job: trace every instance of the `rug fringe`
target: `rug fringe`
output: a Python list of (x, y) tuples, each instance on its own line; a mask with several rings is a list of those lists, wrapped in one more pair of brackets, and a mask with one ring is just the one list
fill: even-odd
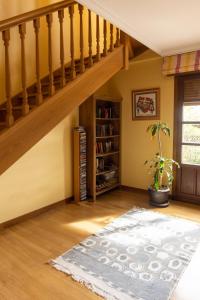
[[(103, 281), (88, 274), (78, 267), (73, 265), (74, 264), (67, 263), (61, 258), (63, 257), (59, 257), (55, 260), (50, 261), (50, 264), (56, 269), (69, 275), (76, 281), (82, 284), (92, 291), (96, 294), (102, 297), (107, 300), (141, 300), (141, 299), (133, 297), (116, 290), (116, 288), (113, 288), (109, 286)], [(102, 288), (98, 287), (96, 283), (100, 282)], [(82, 273), (84, 276), (79, 275)]]

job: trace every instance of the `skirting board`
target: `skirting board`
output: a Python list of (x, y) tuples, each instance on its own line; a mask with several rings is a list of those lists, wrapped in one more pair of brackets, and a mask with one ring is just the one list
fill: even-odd
[(73, 196), (68, 198), (67, 198), (63, 200), (57, 202), (41, 208), (23, 215), (7, 221), (2, 223), (0, 223), (0, 231), (7, 228), (11, 226), (25, 221), (33, 217), (35, 217), (43, 213), (56, 207), (65, 203), (71, 203), (73, 200)]
[[(122, 184), (120, 188), (126, 191), (130, 191), (144, 194), (148, 194), (148, 190), (143, 189), (139, 188), (132, 187), (123, 185)], [(169, 197), (170, 200), (174, 200), (175, 202), (175, 200), (172, 194), (170, 194)]]
[(144, 189), (133, 187), (127, 186), (125, 185), (121, 185), (120, 187), (122, 190), (135, 192), (139, 193), (148, 194), (148, 191)]

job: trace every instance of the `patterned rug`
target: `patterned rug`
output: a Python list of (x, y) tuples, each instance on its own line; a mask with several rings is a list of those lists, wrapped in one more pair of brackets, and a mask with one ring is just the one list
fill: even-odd
[(115, 220), (110, 224), (71, 249), (51, 262), (55, 268), (66, 273), (71, 275), (75, 280), (82, 283), (99, 295), (106, 299), (113, 300), (165, 300), (169, 299), (181, 276), (188, 265), (200, 241), (200, 225), (190, 221), (169, 216), (143, 209), (133, 209)]

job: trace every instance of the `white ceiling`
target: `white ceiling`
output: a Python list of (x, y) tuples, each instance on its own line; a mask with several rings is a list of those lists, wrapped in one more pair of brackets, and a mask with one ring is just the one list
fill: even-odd
[(200, 49), (200, 0), (124, 0), (77, 0), (79, 2), (105, 18), (136, 39), (159, 54), (163, 56), (186, 52)]

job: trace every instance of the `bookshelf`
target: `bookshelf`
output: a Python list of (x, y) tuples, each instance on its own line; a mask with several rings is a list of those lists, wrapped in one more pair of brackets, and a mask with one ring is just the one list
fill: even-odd
[(87, 135), (87, 155), (88, 159), (87, 164), (87, 189), (88, 195), (92, 197), (95, 201), (96, 196), (120, 186), (121, 180), (121, 104), (122, 98), (102, 96), (92, 96), (83, 103), (79, 108), (79, 124), (85, 128)]

